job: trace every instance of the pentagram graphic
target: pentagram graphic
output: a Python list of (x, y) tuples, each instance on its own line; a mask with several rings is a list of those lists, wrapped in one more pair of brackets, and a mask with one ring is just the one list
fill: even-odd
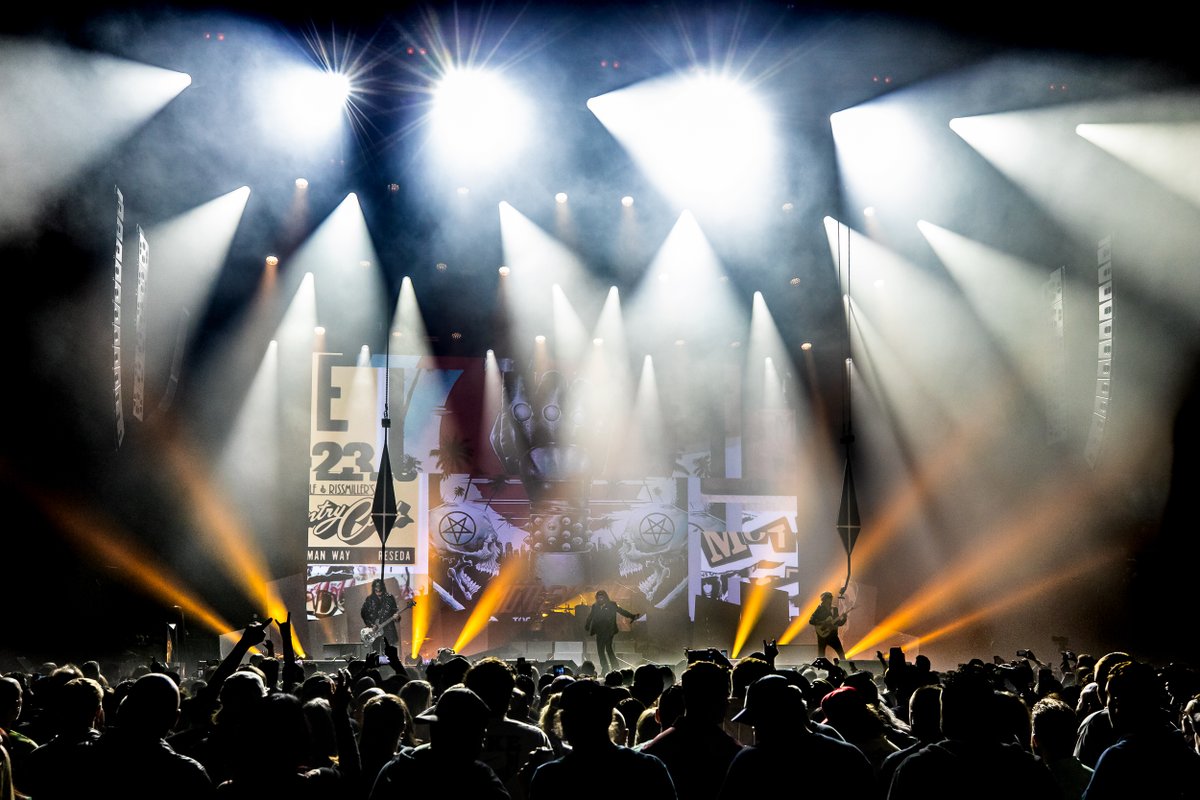
[(639, 524), (639, 532), (642, 539), (647, 545), (659, 548), (664, 547), (670, 543), (675, 533), (675, 525), (671, 517), (660, 512), (652, 512), (645, 515)]
[(454, 546), (462, 547), (474, 539), (476, 534), (476, 523), (472, 516), (464, 512), (458, 511), (451, 511), (444, 515), (439, 524), (439, 533), (443, 541)]

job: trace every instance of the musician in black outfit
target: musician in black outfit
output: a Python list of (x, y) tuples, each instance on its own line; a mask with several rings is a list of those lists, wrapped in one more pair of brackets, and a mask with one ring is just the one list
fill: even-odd
[(606, 674), (610, 671), (619, 668), (613, 645), (613, 640), (618, 631), (617, 618), (618, 613), (631, 621), (638, 619), (641, 615), (624, 609), (610, 599), (605, 590), (598, 590), (595, 595), (595, 604), (592, 608), (585, 623), (586, 632), (596, 637), (597, 648), (602, 672)]
[(810, 617), (809, 624), (815, 627), (817, 638), (817, 648), (818, 656), (822, 658), (826, 657), (827, 648), (832, 647), (840, 661), (846, 661), (846, 657), (839, 633), (839, 628), (847, 622), (847, 615), (833, 606), (833, 593), (826, 591), (821, 594), (820, 603)]
[(376, 579), (372, 581), (372, 592), (363, 602), (360, 613), (364, 624), (374, 632), (375, 627), (386, 621), (376, 633), (379, 634), (368, 645), (368, 652), (384, 653), (385, 641), (398, 647), (399, 641), (395, 620), (398, 615), (398, 606), (395, 597), (387, 592), (384, 580)]

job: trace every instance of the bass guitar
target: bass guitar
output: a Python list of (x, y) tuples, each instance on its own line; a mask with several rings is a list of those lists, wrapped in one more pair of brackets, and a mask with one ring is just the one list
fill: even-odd
[(399, 609), (393, 614), (381, 622), (373, 626), (368, 626), (361, 628), (360, 635), (363, 644), (368, 645), (372, 644), (382, 633), (384, 628), (397, 619), (407, 610), (417, 605), (414, 598), (403, 608)]

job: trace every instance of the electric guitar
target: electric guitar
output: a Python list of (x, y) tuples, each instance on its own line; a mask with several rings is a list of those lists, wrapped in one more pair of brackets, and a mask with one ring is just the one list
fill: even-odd
[(398, 610), (386, 619), (374, 626), (368, 626), (361, 628), (360, 635), (363, 644), (368, 645), (372, 644), (381, 634), (384, 628), (402, 615), (404, 611), (409, 609), (417, 605), (414, 598), (403, 608)]
[(836, 632), (838, 628), (846, 624), (849, 612), (853, 610), (853, 606), (841, 612), (833, 614), (830, 618), (820, 623), (814, 623), (814, 627), (818, 636), (824, 639), (830, 636)]

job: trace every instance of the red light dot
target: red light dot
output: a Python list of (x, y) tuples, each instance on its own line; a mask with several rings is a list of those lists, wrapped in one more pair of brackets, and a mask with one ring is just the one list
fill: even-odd
[(619, 69), (620, 67), (620, 62), (618, 61), (614, 61), (613, 64), (613, 68), (615, 69)]
[(224, 41), (225, 37), (223, 33), (218, 33), (217, 37), (219, 41)]
[(419, 50), (419, 54), (423, 56), (427, 54), (427, 53), (426, 49), (422, 48)]

